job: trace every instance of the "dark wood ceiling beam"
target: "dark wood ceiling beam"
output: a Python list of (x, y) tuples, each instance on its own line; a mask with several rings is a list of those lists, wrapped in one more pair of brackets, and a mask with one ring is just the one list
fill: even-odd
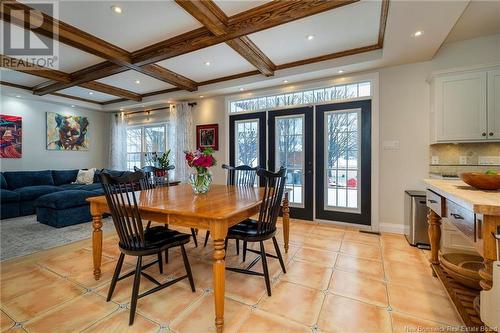
[(148, 64), (137, 68), (137, 71), (141, 72), (148, 75), (160, 80), (167, 82), (182, 89), (193, 92), (197, 90), (198, 84), (194, 81), (181, 75), (171, 71), (165, 68), (155, 64)]
[(133, 63), (137, 65), (141, 65), (157, 62), (217, 44), (286, 23), (360, 1), (358, 0), (315, 0), (301, 1), (299, 0), (287, 1), (276, 0), (271, 2), (230, 17), (228, 19), (226, 34), (218, 36), (211, 33), (209, 29), (205, 28), (201, 28), (152, 45), (132, 53)]
[(90, 81), (92, 82), (87, 82), (80, 85), (82, 87), (92, 90), (120, 97), (125, 98), (129, 100), (133, 100), (138, 102), (142, 101), (142, 96), (139, 94), (123, 89), (105, 84), (95, 81)]
[[(213, 1), (209, 0), (202, 1), (196, 0), (176, 0), (177, 3), (191, 15), (203, 24), (216, 36), (220, 36), (227, 33), (227, 22), (229, 18), (226, 15)], [(247, 36), (243, 36), (225, 42), (244, 58), (258, 69), (263, 74), (266, 76), (270, 76), (274, 75), (275, 65)]]

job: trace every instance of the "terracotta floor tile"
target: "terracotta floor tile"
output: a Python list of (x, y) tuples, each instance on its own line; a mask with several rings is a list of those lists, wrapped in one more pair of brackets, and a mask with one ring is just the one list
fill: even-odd
[[(86, 267), (86, 270), (76, 271), (67, 277), (69, 280), (75, 282), (84, 286), (88, 288), (95, 288), (104, 284), (108, 284), (110, 282), (116, 266), (116, 261), (109, 261), (101, 265), (101, 277), (99, 280), (95, 280), (93, 273), (93, 268)], [(122, 269), (122, 274), (131, 271), (135, 267), (124, 262)]]
[(411, 264), (414, 265), (429, 265), (428, 261), (420, 250), (411, 248), (406, 250), (392, 249), (389, 250), (384, 248), (382, 251), (383, 255), (385, 261), (399, 262), (405, 265)]
[(308, 327), (299, 324), (279, 316), (274, 315), (260, 310), (256, 310), (251, 312), (251, 313), (242, 324), (238, 327), (237, 332), (246, 333), (280, 332), (295, 333), (310, 333), (311, 329)]
[(403, 235), (391, 234), (386, 234), (384, 232), (380, 238), (381, 245), (385, 248), (396, 249), (407, 249), (409, 248), (409, 244), (406, 239)]
[(347, 298), (335, 295), (327, 295), (318, 321), (318, 326), (320, 331), (329, 332), (355, 332), (359, 333), (364, 332), (382, 333), (386, 332), (389, 333), (392, 331), (391, 326), (391, 322), (389, 313), (386, 309)]
[(26, 293), (34, 289), (40, 288), (44, 286), (49, 285), (61, 279), (61, 277), (45, 269), (34, 266), (19, 271), (19, 272), (12, 271), (6, 274), (2, 272), (1, 287), (1, 296), (2, 302), (6, 302)]
[(56, 326), (58, 333), (81, 331), (91, 325), (115, 311), (119, 308), (115, 303), (109, 302), (105, 302), (105, 299), (92, 293), (88, 293), (62, 305), (28, 322), (24, 326), (28, 331), (34, 333), (39, 332), (43, 333), (52, 332)]
[(282, 281), (274, 286), (273, 285), (272, 296), (270, 297), (266, 295), (261, 301), (258, 306), (259, 309), (278, 315), (283, 316), (291, 320), (296, 321), (308, 326), (313, 326), (316, 322), (323, 303), (324, 295), (322, 291), (305, 287), (295, 284)]
[(352, 272), (358, 273), (374, 279), (384, 280), (384, 270), (382, 262), (373, 260), (359, 258), (346, 255), (340, 254), (337, 259), (335, 266), (335, 268)]
[[(39, 262), (40, 265), (49, 269), (65, 277), (69, 276), (73, 276), (83, 272), (92, 272), (93, 267), (93, 263), (92, 252), (84, 249), (74, 251), (70, 252)], [(115, 261), (114, 259), (107, 257), (103, 256), (102, 261), (103, 265), (109, 262)]]
[(341, 240), (343, 239), (345, 234), (345, 230), (341, 229), (333, 228), (335, 227), (317, 225), (311, 230), (311, 234), (324, 236), (328, 236), (330, 239)]
[(393, 329), (393, 333), (423, 332), (446, 332), (450, 328), (446, 325), (413, 317), (400, 313), (392, 311), (391, 314)]
[(9, 301), (2, 303), (2, 308), (17, 322), (22, 322), (39, 315), (44, 312), (48, 311), (56, 306), (72, 299), (85, 293), (85, 289), (65, 280), (61, 278), (56, 282), (39, 288), (33, 289)]
[[(133, 275), (117, 282), (111, 301), (121, 304), (125, 304), (130, 303), (134, 277)], [(154, 283), (143, 277), (142, 276), (140, 284), (140, 293), (141, 293), (151, 288), (157, 286)], [(96, 292), (100, 295), (106, 298), (110, 287), (110, 281), (102, 286), (96, 289), (95, 293)]]
[(9, 329), (13, 327), (15, 324), (15, 322), (6, 314), (2, 311), (0, 313), (0, 332), (4, 332)]
[(377, 245), (373, 245), (343, 240), (341, 245), (340, 252), (343, 253), (360, 258), (376, 260), (381, 260), (382, 257), (380, 247)]
[(311, 248), (303, 246), (296, 252), (295, 258), (302, 261), (306, 261), (319, 264), (324, 265), (328, 267), (334, 267), (337, 256), (338, 253), (319, 249)]
[(412, 288), (408, 288), (408, 285), (399, 285), (388, 283), (389, 297), (389, 301), (391, 306), (394, 310), (428, 320), (446, 323), (452, 325), (463, 325), (453, 305), (449, 299), (439, 293), (435, 293), (428, 290)]
[(400, 262), (388, 261), (384, 261), (384, 265), (387, 282), (403, 285), (408, 285), (409, 283), (413, 286), (419, 289), (426, 289), (428, 288), (445, 296), (447, 295), (439, 280), (435, 277), (432, 276), (431, 268), (428, 264), (422, 265), (416, 265), (412, 264), (408, 265)]
[(226, 282), (225, 286), (226, 296), (237, 301), (250, 305), (254, 305), (258, 303), (261, 298), (266, 294), (266, 287), (264, 278), (260, 276), (248, 275), (234, 272), (226, 271)]
[[(213, 294), (205, 295), (188, 308), (179, 316), (173, 321), (169, 328), (175, 332), (183, 333), (186, 332), (216, 332), (215, 326), (214, 303)], [(248, 316), (250, 314), (251, 308), (238, 302), (226, 298), (225, 301), (224, 324), (224, 332), (237, 332), (237, 329)]]
[(342, 241), (339, 239), (332, 239), (327, 235), (312, 234), (308, 235), (307, 240), (302, 244), (304, 245), (311, 248), (315, 248), (334, 252), (339, 251), (341, 244)]
[(169, 323), (177, 317), (180, 313), (202, 296), (203, 292), (200, 288), (193, 292), (191, 291), (190, 287), (181, 285), (177, 283), (164, 289), (144, 297), (138, 300), (137, 311), (146, 317), (160, 323)]
[(371, 234), (363, 233), (362, 233), (358, 231), (346, 231), (343, 239), (347, 241), (351, 241), (373, 245), (375, 245), (379, 246), (380, 244), (380, 236)]
[(109, 316), (100, 320), (90, 327), (83, 331), (83, 333), (133, 333), (137, 332), (146, 333), (152, 333), (160, 331), (160, 325), (149, 320), (137, 313), (136, 313), (133, 326), (129, 326), (129, 309), (123, 309), (118, 311), (117, 311)]
[(297, 261), (293, 260), (288, 268), (287, 273), (282, 276), (282, 280), (286, 281), (299, 284), (308, 287), (320, 290), (323, 290), (327, 288), (332, 272), (331, 268), (315, 264), (302, 261)]
[(336, 294), (352, 298), (379, 306), (384, 307), (388, 307), (388, 302), (386, 284), (380, 280), (368, 279), (364, 274), (352, 273), (338, 270), (334, 270), (329, 287), (329, 291)]

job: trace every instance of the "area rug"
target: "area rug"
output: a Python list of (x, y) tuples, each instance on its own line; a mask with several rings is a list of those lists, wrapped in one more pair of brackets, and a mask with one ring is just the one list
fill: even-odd
[[(36, 219), (36, 215), (0, 220), (0, 260), (4, 260), (25, 255), (79, 241), (90, 237), (92, 229), (91, 222), (60, 228), (56, 228), (40, 223)], [(109, 231), (114, 230), (113, 224), (109, 218), (103, 220), (103, 231)]]

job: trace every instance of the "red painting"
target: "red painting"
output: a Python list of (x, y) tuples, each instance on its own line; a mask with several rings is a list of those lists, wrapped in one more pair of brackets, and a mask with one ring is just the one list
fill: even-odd
[(22, 117), (6, 115), (0, 115), (0, 158), (22, 158)]
[(207, 125), (196, 125), (196, 134), (197, 148), (201, 150), (211, 148), (214, 150), (218, 150), (218, 124), (211, 124)]

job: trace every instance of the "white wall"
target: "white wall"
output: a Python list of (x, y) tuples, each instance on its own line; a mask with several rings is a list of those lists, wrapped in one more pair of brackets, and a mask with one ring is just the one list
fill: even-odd
[[(97, 167), (102, 168), (107, 166), (108, 152), (109, 114), (99, 112), (82, 110), (51, 103), (7, 96), (1, 96), (1, 108), (0, 113), (10, 115), (21, 116), (23, 129), (22, 146), (22, 159), (0, 159), (0, 167), (2, 171), (36, 170), (53, 169), (73, 169)], [(89, 117), (89, 130), (90, 146), (88, 151), (52, 151), (46, 150), (46, 112), (56, 112), (64, 114), (74, 114)]]

